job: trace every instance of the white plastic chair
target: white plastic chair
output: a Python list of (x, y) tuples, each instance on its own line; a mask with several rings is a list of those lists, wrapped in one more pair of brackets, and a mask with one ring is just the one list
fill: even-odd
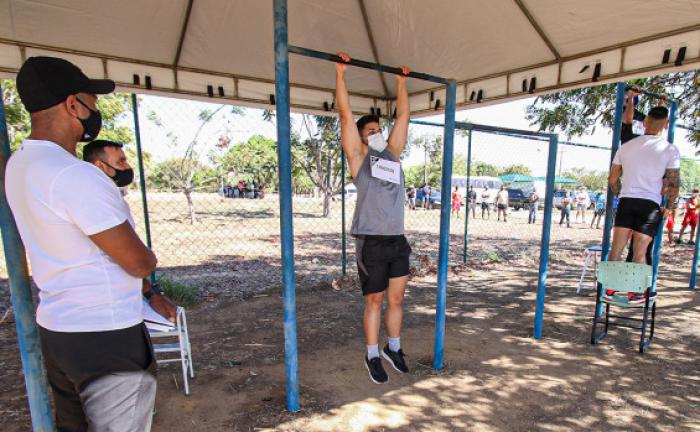
[(597, 280), (598, 254), (602, 253), (602, 246), (594, 246), (592, 247), (588, 247), (585, 251), (586, 255), (585, 256), (583, 269), (580, 278), (579, 284), (576, 293), (578, 295), (582, 289), (585, 276), (589, 268), (593, 268), (594, 276), (593, 285), (593, 289), (596, 290), (597, 288)]
[[(188, 373), (190, 378), (194, 378), (194, 372), (185, 309), (181, 307), (177, 307), (176, 324), (163, 325), (163, 322), (153, 323), (145, 320), (151, 339), (154, 340), (153, 346), (156, 357), (157, 364), (180, 362), (181, 364), (185, 395), (189, 395)], [(156, 343), (155, 340), (170, 339), (175, 339), (176, 337), (177, 341), (160, 343)], [(173, 357), (168, 355), (168, 353), (179, 353), (179, 357)], [(161, 354), (166, 358), (158, 358)]]

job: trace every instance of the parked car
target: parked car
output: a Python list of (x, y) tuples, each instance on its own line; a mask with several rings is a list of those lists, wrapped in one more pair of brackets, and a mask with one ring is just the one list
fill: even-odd
[(523, 190), (514, 188), (508, 188), (508, 200), (509, 206), (515, 210), (519, 210), (527, 206), (528, 201), (528, 197)]
[[(430, 197), (430, 201), (433, 209), (437, 209), (441, 207), (441, 194), (439, 190), (433, 189)], [(419, 188), (416, 194), (416, 207), (422, 207), (423, 203), (424, 192)]]

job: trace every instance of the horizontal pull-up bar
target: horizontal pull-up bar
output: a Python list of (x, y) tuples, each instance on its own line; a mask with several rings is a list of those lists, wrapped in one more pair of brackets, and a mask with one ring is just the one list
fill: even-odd
[[(325, 60), (337, 63), (341, 63), (362, 68), (376, 70), (381, 72), (399, 75), (403, 75), (402, 68), (393, 67), (367, 61), (352, 59), (347, 63), (338, 55), (290, 45), (287, 50), (291, 54), (295, 54), (318, 59)], [(413, 78), (437, 83), (447, 85), (449, 81), (448, 79), (423, 73), (411, 71), (407, 76)]]
[[(491, 132), (497, 134), (508, 134), (523, 138), (534, 137), (545, 138), (548, 140), (555, 136), (555, 134), (515, 129), (493, 126), (463, 122), (456, 122), (455, 125), (456, 129), (466, 130), (470, 131)], [(417, 120), (411, 120), (410, 123), (412, 124), (441, 127), (445, 126), (440, 123)]]
[(643, 89), (639, 86), (633, 85), (628, 85), (625, 90), (627, 91), (632, 90), (644, 95), (658, 99), (664, 99), (670, 102), (676, 102), (676, 101), (667, 95), (651, 92)]

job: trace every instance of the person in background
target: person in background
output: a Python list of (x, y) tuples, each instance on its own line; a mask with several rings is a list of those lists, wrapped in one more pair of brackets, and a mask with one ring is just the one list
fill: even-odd
[(507, 223), (508, 201), (508, 192), (504, 185), (502, 185), (499, 191), (496, 196), (496, 202), (498, 221), (500, 221), (501, 213), (503, 216), (503, 221)]
[(669, 246), (673, 246), (674, 242), (674, 235), (675, 221), (676, 211), (675, 209), (668, 212), (667, 215), (666, 227)]
[(458, 219), (460, 219), (461, 207), (462, 203), (461, 201), (461, 197), (457, 186), (455, 186), (454, 190), (452, 193), (451, 199), (452, 205), (452, 215), (456, 214)]
[(487, 185), (484, 185), (484, 188), (481, 193), (481, 199), (482, 219), (490, 219), (490, 208), (492, 200), (491, 192), (489, 190)]
[(417, 193), (416, 189), (414, 185), (411, 185), (407, 191), (407, 195), (408, 205), (410, 210), (416, 210), (416, 193)]
[(472, 218), (475, 218), (476, 203), (477, 199), (477, 194), (475, 190), (474, 192), (474, 186), (470, 184), (469, 191), (467, 197), (469, 205), (469, 210), (467, 210), (472, 212)]
[(427, 183), (423, 185), (422, 190), (423, 195), (422, 198), (421, 203), (422, 207), (424, 210), (428, 209), (429, 199), (431, 190), (430, 189), (429, 185)]
[(594, 206), (594, 212), (590, 227), (593, 228), (594, 224), (595, 224), (596, 229), (600, 229), (599, 225), (604, 216), (606, 211), (607, 199), (604, 192), (599, 191), (596, 195)]
[(427, 209), (432, 209), (433, 205), (433, 190), (432, 186), (428, 186), (427, 201)]
[(570, 229), (570, 213), (572, 202), (571, 196), (570, 192), (564, 189), (564, 196), (561, 202), (561, 211), (560, 226), (563, 225), (564, 220), (566, 220), (567, 226)]
[(530, 193), (528, 197), (528, 208), (529, 212), (528, 217), (528, 224), (535, 224), (536, 220), (537, 210), (538, 208), (539, 196), (534, 188)]
[(585, 223), (586, 210), (588, 205), (589, 197), (587, 192), (584, 186), (580, 186), (579, 190), (576, 192), (575, 197), (576, 212), (575, 219), (575, 223), (578, 223), (579, 217), (581, 215), (581, 219), (580, 223)]
[(693, 189), (692, 194), (685, 204), (685, 212), (678, 237), (675, 242), (679, 244), (681, 243), (686, 228), (690, 225), (690, 234), (688, 242), (689, 245), (695, 245), (695, 235), (700, 212), (700, 197), (697, 189)]

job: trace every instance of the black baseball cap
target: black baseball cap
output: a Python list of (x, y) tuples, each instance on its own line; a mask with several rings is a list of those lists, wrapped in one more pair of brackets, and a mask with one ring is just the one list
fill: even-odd
[(31, 113), (47, 109), (64, 101), (67, 97), (78, 93), (99, 94), (107, 94), (113, 92), (115, 88), (115, 81), (103, 79), (90, 79), (77, 66), (66, 60), (54, 57), (36, 56), (26, 60), (18, 72), (16, 82), (19, 95), (26, 109)]

